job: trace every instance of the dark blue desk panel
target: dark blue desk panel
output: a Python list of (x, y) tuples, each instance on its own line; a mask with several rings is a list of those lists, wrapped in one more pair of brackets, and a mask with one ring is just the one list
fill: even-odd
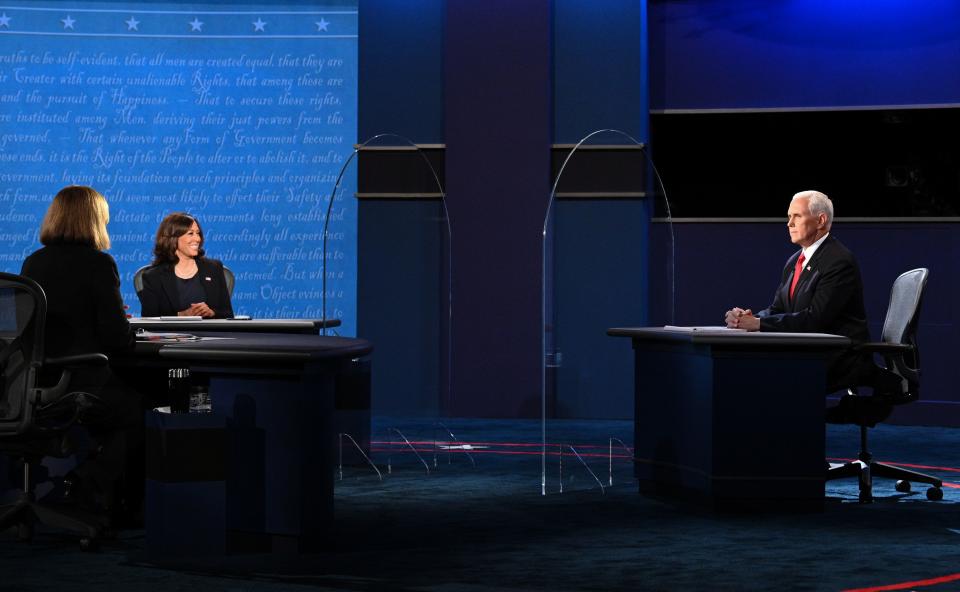
[(824, 500), (824, 403), (827, 356), (850, 344), (846, 337), (816, 334), (670, 331), (663, 328), (617, 328), (608, 330), (608, 335), (632, 338), (635, 355), (635, 444), (636, 472), (642, 493), (695, 501), (716, 509), (822, 509)]

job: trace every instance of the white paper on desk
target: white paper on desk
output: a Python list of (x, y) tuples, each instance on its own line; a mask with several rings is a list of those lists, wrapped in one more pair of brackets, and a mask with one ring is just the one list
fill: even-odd
[(136, 332), (135, 336), (138, 341), (142, 341), (161, 342), (168, 343), (186, 341), (196, 341), (201, 339), (193, 334), (162, 332), (154, 332), (146, 331), (141, 329)]
[(155, 322), (160, 321), (166, 322), (167, 321), (198, 321), (204, 318), (200, 316), (154, 316), (152, 317), (136, 317), (130, 318), (130, 321), (135, 323), (139, 321)]
[(731, 328), (724, 326), (679, 326), (665, 325), (664, 329), (668, 330), (690, 332), (696, 331), (703, 332), (746, 332), (746, 329), (736, 328)]

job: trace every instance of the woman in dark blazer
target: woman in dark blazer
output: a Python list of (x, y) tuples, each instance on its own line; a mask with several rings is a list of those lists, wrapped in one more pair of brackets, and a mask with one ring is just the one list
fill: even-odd
[[(34, 280), (43, 288), (47, 301), (47, 313), (45, 329), (45, 354), (51, 357), (88, 353), (117, 354), (132, 348), (134, 339), (119, 292), (120, 280), (115, 260), (104, 251), (111, 246), (106, 227), (109, 217), (108, 205), (103, 196), (90, 187), (71, 186), (63, 189), (57, 194), (46, 213), (40, 229), (40, 241), (44, 246), (27, 257), (22, 266), (21, 274)], [(140, 395), (115, 376), (108, 365), (73, 371), (69, 389), (93, 394), (94, 406), (80, 419), (100, 446), (97, 454), (91, 455), (64, 478), (68, 496), (89, 509), (113, 509), (115, 486), (130, 453), (142, 444), (142, 405)], [(41, 381), (57, 381), (60, 372), (49, 376), (41, 374)]]
[(145, 317), (162, 316), (199, 316), (205, 318), (229, 318), (234, 316), (224, 276), (223, 266), (220, 261), (204, 257), (202, 229), (196, 219), (182, 211), (168, 214), (161, 222), (157, 231), (152, 266), (142, 274), (143, 288), (138, 294), (141, 304), (141, 315)]

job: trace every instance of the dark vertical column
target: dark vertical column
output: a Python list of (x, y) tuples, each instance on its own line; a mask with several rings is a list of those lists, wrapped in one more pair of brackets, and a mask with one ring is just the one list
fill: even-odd
[(494, 416), (538, 416), (540, 407), (541, 345), (541, 232), (550, 186), (549, 148), (552, 140), (551, 87), (551, 0), (448, 0), (446, 13), (445, 122), (447, 189), (452, 232), (453, 298), (452, 323), (453, 364), (451, 398), (445, 411), (451, 415)]

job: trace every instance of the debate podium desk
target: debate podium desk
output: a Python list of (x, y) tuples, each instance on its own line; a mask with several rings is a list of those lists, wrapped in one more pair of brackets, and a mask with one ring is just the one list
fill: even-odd
[[(227, 444), (225, 456), (226, 551), (300, 552), (318, 549), (328, 537), (333, 515), (334, 435), (333, 421), (337, 375), (354, 360), (371, 352), (373, 346), (366, 340), (314, 335), (223, 332), (197, 333), (203, 340), (172, 343), (138, 342), (132, 362), (143, 367), (188, 367), (192, 376), (207, 377), (213, 412), (198, 420), (198, 428), (219, 418), (229, 432), (248, 434), (245, 446)], [(167, 466), (168, 472), (176, 472), (177, 466)], [(149, 532), (151, 517), (146, 518)]]
[(608, 329), (608, 335), (631, 338), (635, 355), (635, 469), (641, 493), (696, 502), (718, 510), (822, 510), (824, 501), (825, 465), (824, 419), (827, 359), (851, 344), (847, 337), (823, 334), (748, 332), (719, 329), (698, 331), (650, 327)]

